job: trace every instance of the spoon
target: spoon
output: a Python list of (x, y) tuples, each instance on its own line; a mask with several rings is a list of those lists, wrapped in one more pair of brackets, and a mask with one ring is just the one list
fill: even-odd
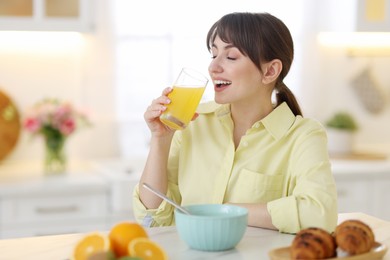
[(182, 207), (160, 192), (156, 190), (155, 190), (147, 184), (145, 183), (143, 183), (143, 187), (144, 187), (162, 199), (166, 201), (170, 204), (172, 205), (179, 210), (188, 215), (192, 215), (191, 214), (189, 211)]

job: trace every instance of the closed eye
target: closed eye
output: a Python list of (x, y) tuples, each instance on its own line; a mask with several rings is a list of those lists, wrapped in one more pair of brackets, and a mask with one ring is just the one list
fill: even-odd
[[(237, 58), (229, 57), (230, 56), (226, 57), (228, 60), (233, 60), (231, 61), (237, 60)], [(214, 59), (218, 56), (214, 55), (210, 57), (212, 58), (210, 59)]]

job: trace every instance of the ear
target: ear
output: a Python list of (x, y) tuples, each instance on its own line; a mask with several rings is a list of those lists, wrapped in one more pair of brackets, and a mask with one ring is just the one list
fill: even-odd
[(264, 64), (263, 65), (263, 77), (262, 81), (264, 84), (268, 84), (271, 83), (277, 79), (281, 72), (283, 66), (281, 61), (279, 59), (275, 59), (271, 61)]

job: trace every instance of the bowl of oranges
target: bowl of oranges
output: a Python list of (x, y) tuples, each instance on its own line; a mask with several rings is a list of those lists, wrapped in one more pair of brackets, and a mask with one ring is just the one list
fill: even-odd
[(72, 260), (135, 260), (137, 259), (141, 260), (166, 260), (168, 259), (167, 255), (161, 246), (149, 238), (149, 237), (145, 229), (139, 224), (135, 222), (120, 222), (113, 226), (108, 233), (96, 232), (92, 232), (82, 237), (76, 244), (73, 251)]

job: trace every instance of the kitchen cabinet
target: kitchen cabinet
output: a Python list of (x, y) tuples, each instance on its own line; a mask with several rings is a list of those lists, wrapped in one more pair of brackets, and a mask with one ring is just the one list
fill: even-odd
[(351, 212), (361, 212), (375, 216), (390, 221), (390, 209), (387, 205), (387, 201), (390, 196), (390, 162), (386, 160), (358, 161), (360, 160), (334, 160), (332, 163), (332, 168), (337, 187), (338, 197), (338, 210), (340, 213)]
[(103, 178), (108, 186), (109, 194), (108, 193), (109, 205), (108, 223), (109, 227), (118, 222), (131, 219), (134, 220), (133, 207), (133, 190), (138, 183), (142, 173), (142, 171), (146, 161), (146, 157), (132, 157), (134, 158), (120, 159), (108, 159), (91, 162), (91, 165), (96, 172)]
[(390, 28), (390, 0), (358, 0), (357, 9), (356, 30), (362, 32), (388, 32)]
[(351, 176), (345, 176), (336, 175), (335, 178), (337, 187), (338, 201), (338, 206), (339, 212), (343, 213), (352, 212), (373, 212), (373, 204), (371, 203), (373, 199), (372, 193), (373, 187), (373, 181), (366, 177), (354, 178)]
[(0, 238), (4, 238), (28, 236), (48, 235), (75, 232), (84, 232), (96, 230), (103, 230), (107, 228), (108, 196), (108, 188), (104, 180), (97, 175), (93, 174), (67, 174), (55, 176), (45, 176), (0, 182)]
[(138, 167), (132, 161), (132, 164), (101, 161), (103, 162), (91, 162), (75, 163), (70, 165), (67, 172), (63, 174), (44, 175), (40, 164), (33, 162), (20, 162), (4, 164), (0, 164), (0, 239), (32, 236), (51, 235), (68, 233), (89, 232), (97, 230), (108, 230), (116, 223), (120, 221), (134, 221), (134, 216), (132, 210), (132, 190), (138, 182), (141, 173), (139, 169), (143, 165), (143, 161), (138, 162)]
[(3, 219), (1, 227), (1, 237), (19, 237), (47, 235), (75, 232), (84, 232), (97, 229), (104, 230), (106, 226), (105, 218), (107, 201), (104, 195), (96, 192), (88, 192), (86, 195), (82, 194), (71, 194), (64, 192), (65, 193), (53, 195), (49, 193), (44, 196), (40, 196), (13, 198), (8, 198), (1, 201), (1, 218)]
[(93, 0), (11, 0), (0, 0), (0, 30), (33, 31), (73, 31), (84, 32), (91, 31), (93, 25), (92, 21), (93, 5)]
[(375, 181), (373, 187), (374, 187), (373, 194), (373, 215), (378, 217), (382, 216), (384, 220), (390, 221), (390, 209), (388, 200), (390, 197), (390, 178), (386, 177), (388, 178), (380, 178)]

